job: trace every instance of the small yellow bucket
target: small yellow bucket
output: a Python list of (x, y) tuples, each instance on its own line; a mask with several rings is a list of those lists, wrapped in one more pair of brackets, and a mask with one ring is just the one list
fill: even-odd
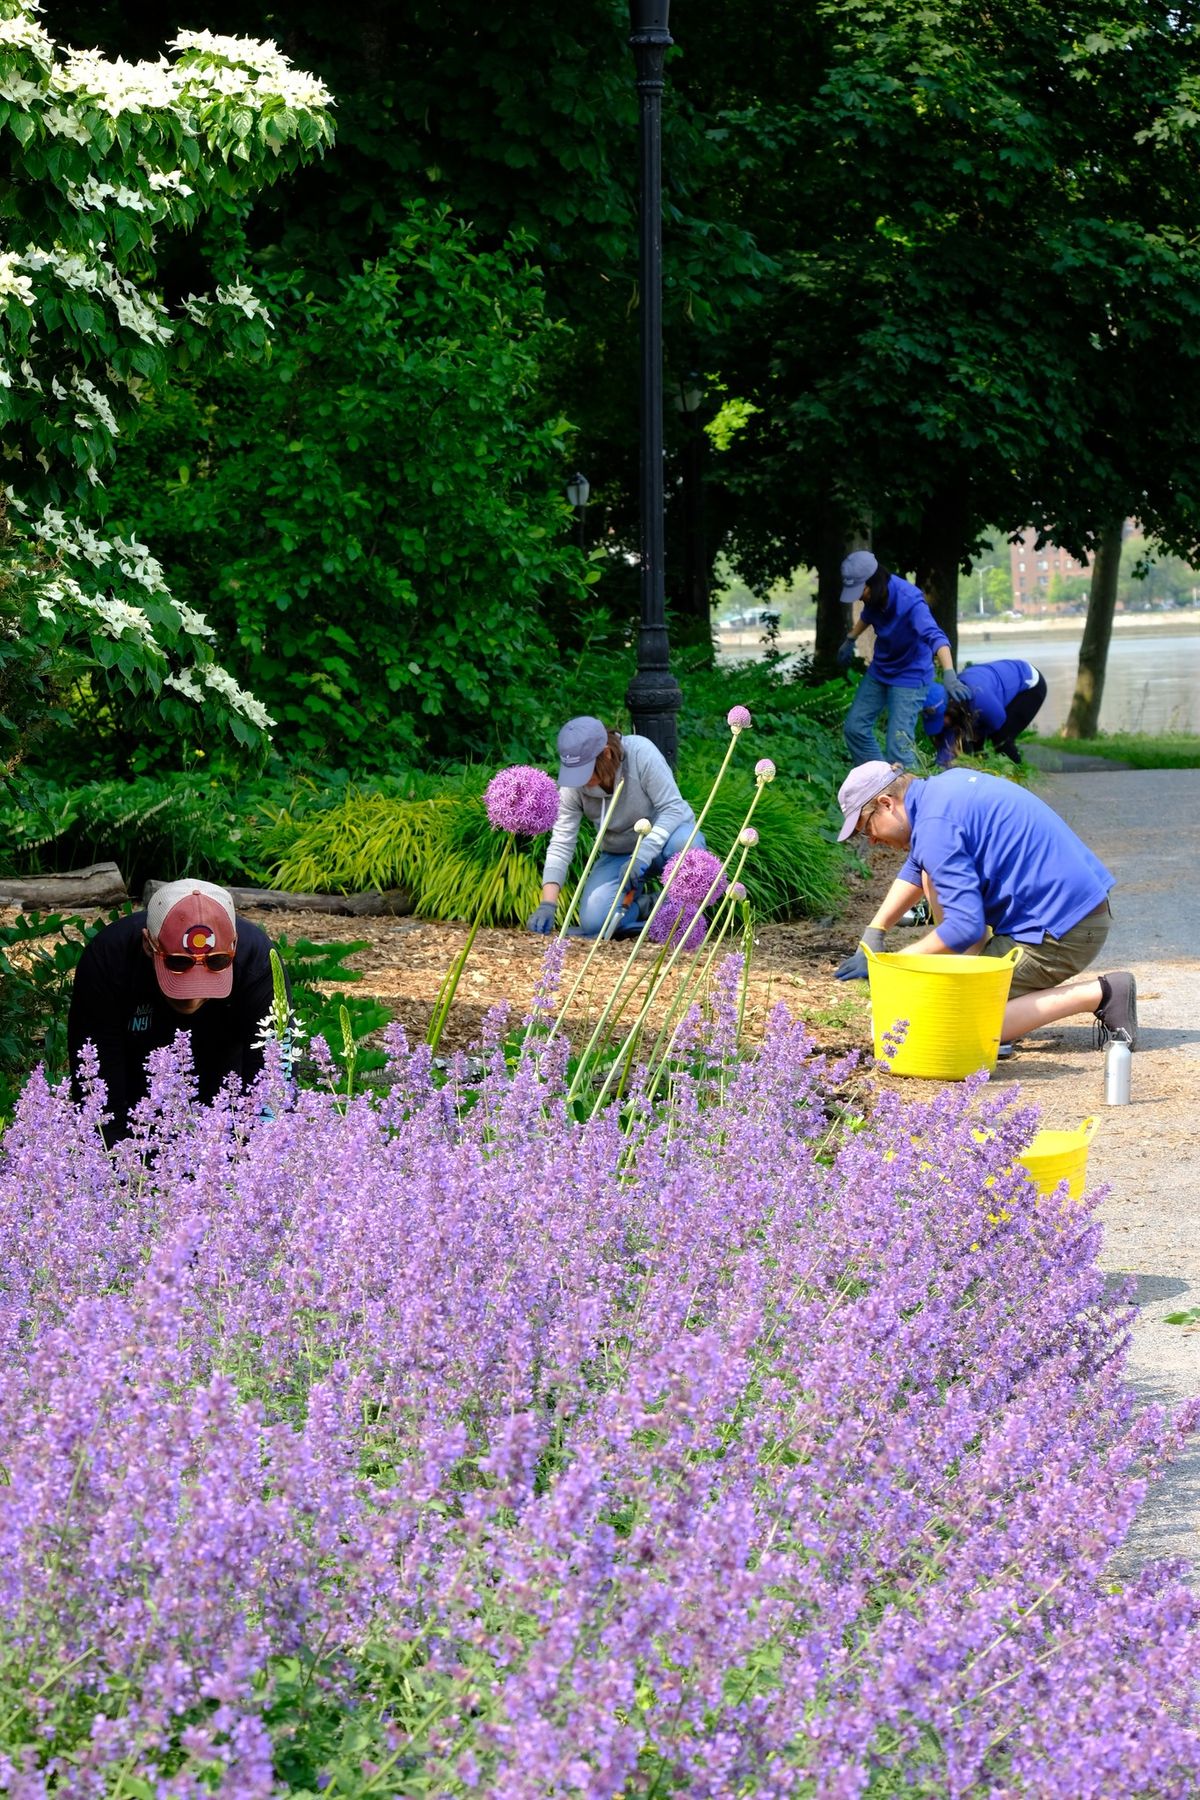
[(1067, 1181), (1070, 1200), (1079, 1200), (1085, 1188), (1089, 1144), (1099, 1121), (1096, 1116), (1088, 1116), (1076, 1130), (1043, 1130), (1038, 1132), (1032, 1142), (1017, 1159), (1043, 1195), (1051, 1195), (1063, 1180)]
[(982, 1070), (994, 1071), (1013, 969), (1022, 952), (1017, 945), (1004, 957), (876, 953), (863, 945), (868, 962), (875, 1055), (884, 1057), (884, 1038), (902, 1020), (908, 1021), (903, 1043), (888, 1065), (895, 1074), (946, 1080), (960, 1080)]

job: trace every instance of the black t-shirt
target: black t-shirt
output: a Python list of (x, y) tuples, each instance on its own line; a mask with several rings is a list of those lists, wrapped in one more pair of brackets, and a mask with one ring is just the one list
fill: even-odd
[(128, 1135), (130, 1109), (147, 1093), (146, 1059), (151, 1051), (169, 1045), (181, 1030), (189, 1035), (201, 1101), (211, 1102), (228, 1076), (235, 1075), (247, 1087), (263, 1068), (263, 1050), (254, 1046), (274, 1001), (269, 938), (259, 926), (239, 917), (232, 989), (228, 998), (207, 1000), (194, 1014), (180, 1014), (169, 1005), (158, 986), (152, 959), (145, 954), (142, 935), (147, 920), (144, 909), (109, 925), (87, 944), (77, 967), (68, 1017), (68, 1039), (73, 1088), (78, 1101), (79, 1053), (86, 1042), (94, 1044), (113, 1122), (104, 1131), (109, 1144)]

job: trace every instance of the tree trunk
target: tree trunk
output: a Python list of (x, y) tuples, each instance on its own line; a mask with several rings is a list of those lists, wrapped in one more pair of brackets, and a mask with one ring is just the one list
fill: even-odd
[(935, 619), (947, 636), (956, 668), (958, 659), (958, 577), (968, 533), (969, 491), (965, 483), (942, 488), (927, 504), (923, 513), (917, 556), (916, 583), (923, 592)]
[(104, 862), (83, 869), (29, 878), (0, 877), (0, 905), (15, 907), (22, 910), (55, 911), (76, 906), (101, 906), (118, 905), (129, 900), (124, 880), (116, 863)]
[(1067, 721), (1060, 735), (1070, 738), (1090, 738), (1097, 735), (1118, 586), (1124, 517), (1109, 523), (1103, 530), (1093, 563), (1088, 606), (1080, 648), (1076, 685)]
[[(309, 911), (346, 916), (405, 916), (411, 914), (413, 905), (412, 896), (404, 889), (368, 890), (355, 894), (301, 893), (234, 886), (226, 888), (237, 908), (251, 908), (260, 910)], [(142, 904), (147, 904), (153, 893), (166, 883), (151, 878), (144, 884)]]
[(818, 579), (814, 653), (814, 669), (819, 676), (830, 678), (836, 673), (836, 654), (851, 625), (851, 609), (841, 605), (842, 582), (840, 568), (842, 559), (854, 549), (869, 547), (864, 539), (848, 542), (840, 525), (831, 523), (836, 516), (834, 507), (824, 508), (825, 523), (819, 548)]

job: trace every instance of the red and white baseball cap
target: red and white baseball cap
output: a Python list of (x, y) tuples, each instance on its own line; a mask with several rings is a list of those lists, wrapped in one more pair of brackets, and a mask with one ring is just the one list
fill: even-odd
[[(162, 993), (170, 999), (216, 999), (229, 997), (233, 982), (233, 956), (236, 949), (236, 917), (233, 898), (225, 889), (200, 879), (181, 879), (156, 888), (147, 906), (146, 929), (157, 948), (153, 966)], [(165, 958), (189, 958), (187, 967), (172, 969)], [(223, 967), (210, 968), (204, 958), (231, 958)]]

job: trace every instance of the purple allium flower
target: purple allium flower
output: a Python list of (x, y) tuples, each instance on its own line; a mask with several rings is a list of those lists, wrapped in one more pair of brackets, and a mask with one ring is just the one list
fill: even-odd
[(739, 844), (751, 848), (759, 842), (759, 833), (757, 829), (751, 826), (746, 826), (739, 834)]
[(754, 772), (758, 780), (763, 783), (772, 781), (776, 774), (776, 767), (773, 761), (767, 758), (763, 758), (756, 763)]
[(648, 934), (654, 941), (675, 946), (681, 943), (686, 950), (693, 951), (700, 948), (706, 938), (707, 922), (703, 912), (672, 904), (669, 896), (655, 911), (648, 928)]
[(744, 705), (734, 705), (727, 714), (727, 723), (735, 734), (749, 727), (752, 721), (750, 712)]
[(746, 899), (747, 895), (747, 890), (744, 884), (740, 881), (736, 881), (731, 883), (728, 891), (730, 896), (736, 901), (740, 902)]
[(490, 823), (495, 829), (534, 838), (552, 829), (557, 817), (559, 802), (558, 789), (551, 777), (542, 770), (528, 765), (515, 765), (498, 772), (489, 783), (485, 792), (485, 803)]
[(709, 850), (694, 845), (670, 857), (664, 868), (662, 881), (668, 902), (680, 907), (687, 906), (691, 911), (720, 898), (726, 886), (726, 878), (722, 870), (722, 860)]

